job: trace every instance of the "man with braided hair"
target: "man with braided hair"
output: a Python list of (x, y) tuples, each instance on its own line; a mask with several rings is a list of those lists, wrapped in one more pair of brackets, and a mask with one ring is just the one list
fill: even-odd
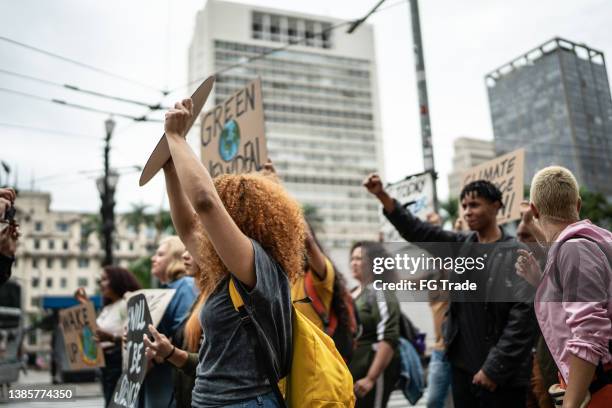
[[(513, 408), (524, 407), (531, 368), (531, 351), (535, 330), (535, 321), (532, 304), (528, 301), (503, 301), (495, 294), (528, 293), (527, 285), (514, 277), (514, 264), (519, 246), (516, 240), (499, 227), (496, 220), (497, 212), (503, 206), (501, 192), (494, 184), (485, 180), (477, 180), (465, 186), (459, 196), (464, 219), (470, 230), (467, 234), (449, 231), (418, 219), (385, 192), (380, 176), (372, 174), (365, 179), (363, 184), (370, 193), (376, 196), (383, 206), (383, 213), (404, 239), (415, 244), (435, 242), (446, 243), (450, 245), (427, 245), (426, 250), (434, 256), (470, 257), (475, 258), (484, 256), (486, 261), (484, 270), (468, 270), (461, 274), (451, 272), (451, 282), (477, 282), (478, 293), (453, 291), (444, 327), (444, 339), (452, 369), (452, 390), (455, 407), (480, 407)], [(491, 253), (487, 253), (484, 244), (496, 243)]]

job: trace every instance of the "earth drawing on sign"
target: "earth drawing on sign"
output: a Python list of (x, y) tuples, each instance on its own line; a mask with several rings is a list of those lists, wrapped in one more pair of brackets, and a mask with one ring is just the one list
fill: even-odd
[(229, 120), (225, 124), (219, 139), (219, 154), (222, 159), (227, 162), (231, 161), (238, 153), (239, 148), (240, 144), (240, 129), (238, 123), (234, 120)]

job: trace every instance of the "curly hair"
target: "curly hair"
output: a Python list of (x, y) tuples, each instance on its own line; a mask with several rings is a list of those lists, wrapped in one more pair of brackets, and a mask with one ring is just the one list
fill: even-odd
[[(108, 284), (113, 293), (121, 299), (126, 292), (135, 291), (141, 289), (141, 285), (133, 274), (126, 269), (118, 266), (109, 265), (103, 268), (108, 280)], [(112, 303), (111, 299), (104, 297), (103, 300), (104, 306)]]
[[(303, 266), (305, 230), (301, 206), (278, 184), (261, 174), (251, 173), (238, 175), (228, 174), (216, 177), (213, 181), (216, 189), (227, 211), (238, 227), (246, 236), (257, 241), (281, 266), (292, 283), (298, 275), (303, 274)], [(204, 235), (200, 245), (201, 271), (198, 283), (202, 295), (206, 298), (211, 294), (220, 282), (229, 272), (217, 254), (210, 240)]]

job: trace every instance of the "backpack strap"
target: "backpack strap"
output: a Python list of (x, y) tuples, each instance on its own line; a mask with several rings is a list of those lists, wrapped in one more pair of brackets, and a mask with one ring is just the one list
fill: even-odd
[(337, 317), (333, 310), (328, 314), (314, 286), (314, 279), (312, 275), (313, 271), (310, 271), (304, 275), (304, 288), (306, 296), (310, 298), (312, 307), (323, 323), (324, 330), (329, 336), (333, 335), (337, 327), (338, 323)]
[(275, 377), (273, 366), (270, 358), (266, 358), (267, 354), (264, 347), (262, 347), (262, 342), (259, 334), (255, 326), (252, 318), (244, 304), (243, 299), (235, 285), (233, 274), (229, 282), (229, 292), (232, 303), (235, 309), (240, 315), (242, 325), (245, 329), (254, 351), (258, 366), (265, 368), (267, 378), (281, 408), (288, 408), (278, 385), (278, 381)]

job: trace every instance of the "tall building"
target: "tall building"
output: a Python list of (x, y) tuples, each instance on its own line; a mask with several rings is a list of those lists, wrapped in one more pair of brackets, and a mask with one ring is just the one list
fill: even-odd
[(612, 172), (612, 102), (603, 52), (556, 37), (486, 75), (486, 79), (497, 154), (502, 154), (522, 146), (526, 148), (525, 184), (529, 184), (535, 172), (543, 167), (553, 164), (564, 165), (575, 174), (580, 184), (591, 190), (612, 196), (612, 184), (609, 179)]
[[(51, 194), (42, 192), (20, 191), (15, 204), (17, 211), (16, 218), (19, 222), (21, 235), (13, 269), (13, 277), (21, 286), (22, 309), (24, 313), (26, 326), (41, 316), (41, 300), (43, 296), (72, 296), (78, 287), (84, 287), (89, 295), (98, 293), (97, 281), (100, 276), (104, 250), (96, 231), (97, 224), (93, 219), (93, 214), (50, 210)], [(115, 264), (126, 267), (132, 262), (142, 257), (149, 256), (155, 249), (155, 231), (142, 225), (138, 230), (127, 225), (124, 217), (117, 217), (114, 250)], [(27, 351), (48, 351), (50, 346), (50, 334), (38, 330), (29, 332), (25, 345)]]
[[(379, 228), (378, 206), (361, 185), (364, 176), (370, 172), (383, 171), (376, 67), (372, 27), (366, 24), (349, 36), (344, 29), (331, 30), (340, 20), (217, 0), (209, 0), (198, 14), (189, 53), (189, 80), (193, 81), (240, 63), (248, 62), (226, 71), (217, 77), (213, 101), (219, 103), (236, 90), (258, 76), (262, 78), (266, 134), (268, 151), (287, 188), (302, 204), (310, 207), (323, 222), (318, 238), (338, 263), (347, 264), (347, 249), (353, 240), (376, 239)], [(289, 43), (295, 44), (280, 51), (270, 51)], [(248, 60), (269, 52), (265, 57)]]
[(496, 156), (493, 141), (467, 137), (460, 137), (455, 140), (453, 146), (454, 150), (452, 162), (453, 164), (452, 171), (448, 174), (449, 197), (458, 197), (461, 190), (461, 176), (463, 172), (470, 168), (492, 159)]

